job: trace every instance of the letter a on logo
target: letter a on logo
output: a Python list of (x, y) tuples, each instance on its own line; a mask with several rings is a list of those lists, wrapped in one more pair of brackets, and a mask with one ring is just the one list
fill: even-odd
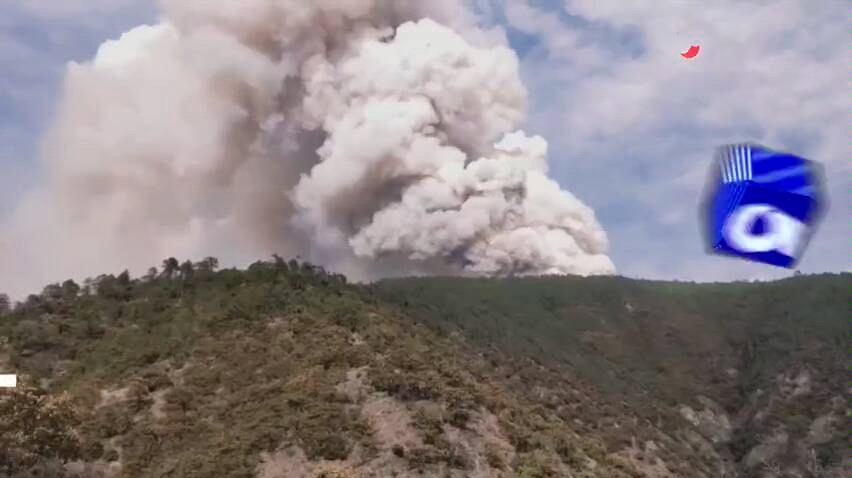
[[(799, 240), (803, 235), (806, 225), (789, 216), (776, 207), (766, 204), (753, 204), (738, 208), (729, 217), (725, 223), (723, 232), (726, 239), (731, 246), (743, 252), (759, 252), (778, 251), (789, 256), (795, 256)], [(751, 233), (757, 219), (765, 219), (767, 225), (766, 230), (761, 234)]]

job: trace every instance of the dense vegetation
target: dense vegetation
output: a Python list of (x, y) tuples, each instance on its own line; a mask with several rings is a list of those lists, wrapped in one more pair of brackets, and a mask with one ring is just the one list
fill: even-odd
[[(628, 401), (646, 418), (678, 418), (660, 404), (695, 404), (698, 395), (711, 397), (733, 416), (748, 408), (766, 410), (770, 418), (757, 423), (745, 419), (736, 430), (731, 445), (732, 459), (741, 459), (761, 436), (780, 423), (790, 426), (800, 435), (814, 419), (836, 406), (831, 399), (850, 394), (849, 360), (852, 274), (825, 274), (812, 276), (796, 276), (782, 281), (702, 284), (632, 280), (618, 277), (555, 277), (491, 280), (451, 278), (406, 279), (383, 281), (376, 286), (383, 299), (402, 305), (406, 312), (447, 330), (462, 330), (466, 336), (481, 344), (493, 344), (576, 373), (609, 394)], [(772, 394), (755, 395), (758, 391), (774, 389), (780, 376), (804, 370), (810, 372), (815, 391), (792, 400), (773, 400)], [(837, 463), (844, 452), (848, 452), (852, 423), (847, 418), (836, 439), (815, 449), (822, 463)]]
[(0, 476), (17, 476), (20, 469), (48, 476), (55, 475), (68, 460), (79, 458), (81, 454), (79, 442), (74, 435), (74, 426), (78, 425), (77, 416), (66, 395), (53, 396), (29, 383), (20, 383), (16, 389), (6, 391), (0, 395), (0, 416), (2, 420), (0, 428)]
[[(105, 465), (118, 462), (125, 477), (254, 477), (269, 454), (297, 447), (309, 461), (343, 463), (362, 470), (345, 476), (386, 476), (392, 464), (365, 472), (365, 466), (383, 455), (429, 475), (468, 476), (482, 466), (473, 447), (448, 438), (477, 429), (480, 417), (495, 416), (501, 432), (479, 448), (493, 476), (646, 476), (615, 452), (649, 440), (662, 445), (661, 456), (675, 476), (715, 476), (713, 460), (670, 437), (689, 425), (675, 407), (681, 403), (699, 408), (698, 396), (710, 397), (732, 416), (750, 408), (767, 410), (772, 419), (740, 420), (723, 459), (738, 461), (779, 423), (804, 429), (833, 406), (832, 398), (848, 393), (849, 275), (804, 276), (772, 283), (688, 284), (609, 278), (558, 277), (490, 280), (443, 278), (389, 280), (366, 286), (348, 284), (345, 278), (312, 265), (275, 257), (242, 270), (219, 270), (216, 258), (180, 263), (172, 257), (140, 279), (125, 273), (53, 285), (15, 305), (0, 295), (0, 368), (18, 371), (31, 386), (0, 397), (52, 422), (28, 442), (15, 435), (22, 460), (8, 476), (45, 476), (43, 470), (59, 461), (78, 460), (77, 476), (118, 474)], [(365, 371), (369, 397), (390, 397), (404, 405), (418, 435), (417, 445), (385, 443), (364, 413), (364, 400), (343, 391), (355, 371)], [(811, 371), (815, 391), (793, 400), (777, 400), (754, 391), (775, 388), (780, 376), (798, 368)], [(848, 432), (811, 448), (824, 468), (838, 461), (849, 440)], [(498, 451), (503, 437), (512, 450)], [(41, 438), (52, 446), (32, 448)], [(309, 476), (333, 476), (321, 470)]]
[[(578, 437), (564, 421), (529, 401), (503, 390), (489, 363), (457, 341), (400, 317), (393, 308), (384, 307), (365, 288), (347, 285), (345, 278), (306, 263), (278, 259), (254, 264), (246, 270), (216, 270), (216, 260), (211, 258), (196, 264), (169, 259), (142, 279), (132, 279), (128, 273), (101, 276), (80, 286), (71, 281), (52, 285), (5, 311), (0, 319), (0, 336), (8, 338), (5, 351), (9, 367), (56, 393), (63, 392), (74, 398), (79, 417), (80, 457), (90, 463), (120, 461), (125, 477), (254, 477), (263, 456), (285, 447), (298, 447), (309, 460), (348, 460), (354, 453), (364, 462), (380, 451), (370, 426), (340, 387), (350, 372), (366, 368), (373, 392), (393, 397), (409, 407), (423, 445), (408, 450), (396, 444), (392, 451), (412, 468), (428, 470), (440, 466), (462, 472), (473, 464), (441, 431), (446, 424), (462, 429), (474, 415), (485, 412), (497, 417), (513, 449), (509, 459), (496, 452), (489, 454), (490, 467), (528, 477), (553, 476), (561, 466), (581, 471), (587, 468), (587, 457), (594, 457), (597, 471), (587, 476), (626, 476), (623, 465), (609, 462), (600, 443)], [(17, 470), (19, 476), (39, 476), (36, 471)]]
[[(402, 305), (406, 311), (448, 330), (459, 329), (481, 344), (493, 344), (555, 364), (566, 365), (593, 379), (608, 391), (632, 391), (637, 387), (656, 396), (682, 401), (698, 392), (714, 395), (731, 409), (741, 406), (747, 391), (767, 387), (793, 356), (819, 361), (818, 369), (842, 378), (848, 371), (850, 332), (852, 274), (826, 274), (815, 276), (799, 276), (783, 281), (727, 284), (706, 284), (642, 281), (616, 277), (555, 277), (512, 279), (484, 279), (438, 278), (388, 280), (376, 285), (383, 299)], [(843, 393), (848, 383), (838, 379), (829, 384), (833, 393)], [(732, 367), (741, 371), (733, 381), (724, 371)], [(721, 396), (720, 390), (734, 395)]]

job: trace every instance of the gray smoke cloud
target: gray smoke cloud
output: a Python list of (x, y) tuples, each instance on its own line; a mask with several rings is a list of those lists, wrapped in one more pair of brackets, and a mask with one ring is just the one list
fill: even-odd
[(128, 269), (137, 274), (167, 257), (194, 258), (215, 254), (225, 264), (242, 264), (271, 253), (304, 258), (360, 279), (412, 274), (612, 274), (615, 269), (607, 254), (608, 240), (593, 211), (547, 176), (547, 141), (516, 130), (525, 119), (527, 93), (520, 79), (518, 59), (499, 31), (482, 29), (461, 1), (323, 0), (162, 0), (160, 23), (140, 26), (101, 46), (92, 62), (69, 63), (55, 124), (43, 140), (44, 185), (27, 197), (3, 232), (0, 254), (0, 289), (15, 294), (40, 288), (48, 282)]

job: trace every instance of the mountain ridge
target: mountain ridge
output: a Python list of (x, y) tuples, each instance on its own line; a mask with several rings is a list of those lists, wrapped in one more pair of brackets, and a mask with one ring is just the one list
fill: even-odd
[[(8, 337), (0, 360), (23, 375), (27, 389), (71, 397), (79, 418), (80, 451), (62, 468), (57, 457), (44, 457), (13, 476), (43, 476), (32, 470), (52, 466), (70, 476), (194, 477), (469, 476), (750, 477), (783, 466), (809, 477), (841, 472), (848, 408), (842, 388), (827, 378), (846, 371), (844, 350), (849, 339), (842, 294), (850, 276), (805, 276), (775, 285), (695, 285), (603, 278), (458, 279), (454, 278), (398, 279), (357, 286), (317, 266), (275, 257), (242, 270), (220, 269), (214, 257), (194, 263), (169, 258), (143, 278), (107, 274), (79, 285), (71, 281), (51, 285), (17, 305), (0, 307), (0, 336)], [(823, 313), (813, 325), (790, 327), (798, 316), (819, 306)], [(714, 303), (712, 318), (701, 315)], [(816, 427), (821, 439), (808, 441)]]

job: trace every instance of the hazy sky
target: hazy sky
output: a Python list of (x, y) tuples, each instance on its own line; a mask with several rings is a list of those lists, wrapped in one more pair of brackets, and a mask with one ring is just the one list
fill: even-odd
[[(790, 274), (783, 270), (706, 255), (697, 229), (697, 203), (715, 145), (747, 139), (800, 154), (826, 164), (833, 206), (799, 269), (806, 272), (850, 270), (852, 229), (849, 208), (852, 192), (850, 124), (848, 2), (837, 0), (755, 0), (683, 1), (577, 0), (512, 1), (480, 0), (474, 6), (486, 22), (503, 25), (523, 64), (523, 78), (531, 97), (527, 132), (543, 135), (550, 143), (551, 174), (564, 187), (594, 209), (610, 238), (612, 259), (623, 276), (695, 280), (767, 278)], [(0, 3), (0, 217), (12, 213), (23, 194), (38, 182), (38, 141), (56, 105), (66, 62), (90, 60), (100, 44), (139, 24), (156, 21), (156, 10), (149, 0), (13, 0)], [(693, 44), (702, 46), (699, 56), (685, 61), (679, 54)]]

